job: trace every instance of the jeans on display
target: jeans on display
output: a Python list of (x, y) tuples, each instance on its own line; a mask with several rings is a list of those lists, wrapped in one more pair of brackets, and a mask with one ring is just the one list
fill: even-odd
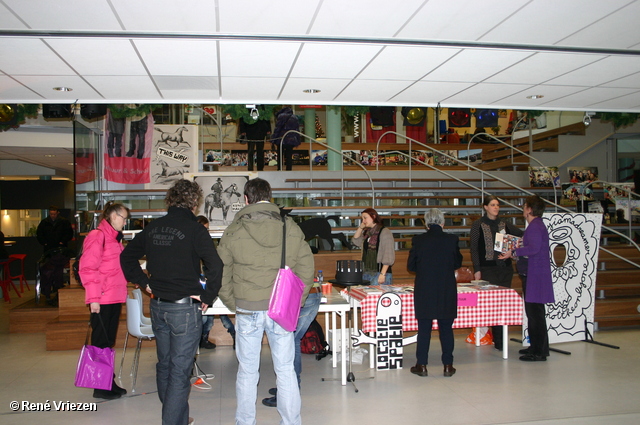
[(200, 304), (196, 302), (192, 304), (179, 304), (159, 301), (152, 298), (150, 305), (152, 328), (156, 338), (157, 353), (156, 378), (159, 398), (162, 404), (162, 425), (183, 425), (188, 423), (189, 413), (189, 407), (188, 400), (191, 387), (190, 378), (194, 362), (194, 357), (202, 334), (202, 322)]
[(239, 361), (236, 384), (236, 395), (237, 399), (236, 420), (236, 425), (256, 425), (256, 410), (257, 388), (259, 379), (260, 357), (263, 334), (266, 332), (277, 380), (277, 409), (281, 417), (281, 425), (301, 425), (301, 399), (293, 364), (294, 360), (294, 333), (285, 330), (268, 316), (266, 311), (252, 311), (236, 308), (236, 356)]
[(322, 296), (321, 292), (309, 294), (305, 303), (301, 309), (297, 324), (296, 330), (294, 333), (295, 355), (294, 360), (294, 367), (297, 377), (298, 386), (300, 387), (301, 379), (300, 377), (302, 368), (301, 361), (301, 349), (300, 342), (310, 325), (317, 315)]
[[(365, 285), (370, 285), (375, 286), (379, 285), (378, 281), (378, 277), (380, 274), (380, 272), (370, 273), (372, 272), (365, 272), (367, 271), (363, 272), (363, 279), (365, 283)], [(385, 276), (385, 280), (384, 285), (392, 285), (392, 274), (390, 273), (386, 273)]]

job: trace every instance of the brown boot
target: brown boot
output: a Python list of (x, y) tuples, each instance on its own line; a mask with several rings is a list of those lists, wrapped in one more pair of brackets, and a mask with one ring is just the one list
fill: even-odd
[(428, 376), (427, 366), (425, 365), (416, 364), (416, 365), (410, 368), (411, 373), (424, 377)]
[(453, 376), (456, 372), (456, 370), (451, 364), (449, 365), (444, 365), (444, 375), (445, 377), (449, 377)]

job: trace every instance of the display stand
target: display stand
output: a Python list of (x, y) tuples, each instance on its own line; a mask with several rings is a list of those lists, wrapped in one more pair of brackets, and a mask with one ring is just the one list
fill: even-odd
[[(360, 392), (359, 391), (355, 384), (356, 379), (354, 374), (352, 370), (352, 353), (353, 345), (351, 341), (351, 334), (348, 335), (349, 361), (349, 369), (346, 380), (351, 383), (354, 387), (356, 393)], [(358, 286), (367, 285), (370, 281), (363, 281), (355, 283), (346, 282), (334, 280), (329, 280), (329, 282), (337, 286), (342, 286), (346, 287), (350, 304), (352, 299), (350, 292), (350, 288), (353, 286)], [(351, 307), (348, 316), (348, 320), (347, 329), (353, 331), (353, 327), (354, 321), (353, 317), (354, 311)], [(338, 379), (322, 378), (322, 381), (336, 380)], [(364, 379), (372, 379), (375, 377), (371, 376)], [(345, 361), (344, 357), (341, 361)]]
[(620, 349), (620, 347), (614, 345), (598, 342), (593, 339), (593, 337), (588, 328), (588, 322), (586, 318), (585, 319), (585, 337), (584, 342), (595, 344), (614, 349)]

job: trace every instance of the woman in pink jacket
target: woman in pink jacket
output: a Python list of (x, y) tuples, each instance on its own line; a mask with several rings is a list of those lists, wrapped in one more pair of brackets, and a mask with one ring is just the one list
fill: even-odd
[[(85, 302), (90, 306), (92, 332), (91, 337), (91, 345), (101, 348), (112, 347), (115, 343), (122, 306), (128, 296), (127, 289), (127, 283), (120, 265), (120, 254), (123, 249), (121, 242), (123, 229), (129, 214), (128, 208), (120, 204), (110, 202), (106, 205), (97, 229), (90, 232), (85, 239), (83, 245), (83, 252), (80, 262), (79, 273), (85, 290)], [(126, 394), (126, 390), (118, 386), (114, 381), (111, 390), (94, 390), (93, 398), (116, 399)]]

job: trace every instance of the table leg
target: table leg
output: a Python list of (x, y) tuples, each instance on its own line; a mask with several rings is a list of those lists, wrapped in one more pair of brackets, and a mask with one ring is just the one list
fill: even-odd
[(475, 344), (478, 348), (480, 345), (480, 334), (479, 327), (475, 327)]
[[(346, 321), (348, 312), (344, 312), (341, 316), (341, 352), (342, 356), (341, 367), (341, 382), (344, 387), (347, 383), (347, 363), (346, 359), (347, 341), (347, 332)], [(334, 349), (333, 357), (337, 360), (337, 354)], [(334, 330), (335, 328), (335, 322), (334, 324)]]
[(508, 328), (507, 324), (502, 326), (503, 340), (503, 345), (502, 349), (503, 355), (503, 359), (508, 359)]

